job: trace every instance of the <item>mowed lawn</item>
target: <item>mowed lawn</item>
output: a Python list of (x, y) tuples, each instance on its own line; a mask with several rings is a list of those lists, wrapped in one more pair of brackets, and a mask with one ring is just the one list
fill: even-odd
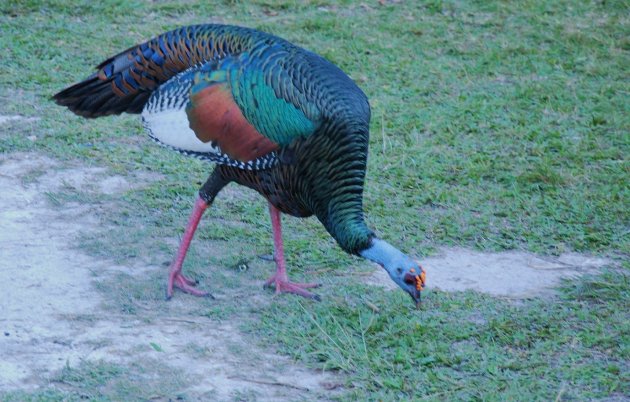
[[(11, 1), (0, 4), (0, 114), (40, 118), (27, 124), (14, 123), (0, 130), (0, 152), (31, 151), (109, 168), (120, 175), (143, 169), (164, 175), (160, 181), (144, 189), (131, 191), (117, 201), (119, 207), (102, 214), (115, 227), (100, 235), (87, 235), (80, 244), (86, 252), (128, 263), (136, 257), (175, 251), (165, 239), (181, 236), (194, 193), (212, 167), (157, 147), (144, 135), (137, 115), (83, 121), (48, 100), (53, 93), (88, 75), (105, 58), (164, 31), (193, 23), (218, 22), (243, 25), (274, 33), (322, 55), (346, 71), (368, 95), (372, 107), (371, 146), (364, 201), (370, 226), (382, 237), (419, 258), (447, 245), (490, 251), (518, 249), (549, 255), (572, 251), (608, 256), (616, 263), (601, 274), (566, 282), (554, 298), (526, 300), (516, 303), (473, 292), (449, 293), (429, 289), (422, 311), (413, 310), (407, 295), (364, 285), (359, 274), (372, 266), (342, 252), (316, 220), (286, 219), (285, 248), (291, 272), (298, 279), (315, 277), (324, 285), (320, 304), (288, 296), (247, 307), (238, 299), (219, 311), (212, 308), (200, 313), (219, 320), (233, 320), (255, 340), (312, 367), (338, 372), (344, 383), (335, 398), (346, 400), (621, 400), (630, 394), (630, 261), (630, 4), (626, 1), (273, 1)], [(234, 243), (263, 254), (271, 248), (265, 201), (259, 198), (239, 199), (236, 187), (227, 202), (219, 196), (196, 240), (223, 242), (226, 250), (211, 256), (193, 252), (186, 269), (209, 283), (218, 268), (237, 265), (243, 256), (228, 249)], [(79, 370), (72, 374), (73, 382), (90, 384), (92, 394), (103, 400), (115, 399), (119, 370), (94, 380), (96, 371)], [(71, 389), (7, 395), (7, 399), (78, 399)], [(73, 201), (92, 202), (69, 193)]]

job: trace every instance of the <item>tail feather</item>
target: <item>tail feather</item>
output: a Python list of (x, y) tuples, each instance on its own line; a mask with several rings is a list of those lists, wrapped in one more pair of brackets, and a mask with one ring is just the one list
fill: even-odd
[(78, 115), (90, 118), (123, 113), (141, 113), (153, 90), (174, 76), (190, 68), (216, 58), (222, 58), (230, 54), (239, 53), (246, 44), (252, 40), (251, 35), (257, 35), (255, 31), (245, 28), (216, 25), (199, 25), (182, 28), (162, 34), (147, 42), (130, 48), (106, 60), (97, 66), (98, 71), (82, 81), (54, 95), (53, 99), (57, 104), (65, 106)]
[(144, 105), (150, 96), (150, 91), (141, 91), (136, 93), (131, 96), (120, 97), (116, 95), (112, 89), (111, 80), (101, 80), (96, 75), (92, 75), (87, 79), (72, 86), (60, 92), (53, 96), (54, 101), (61, 106), (65, 106), (78, 115), (88, 118), (93, 118), (115, 114), (120, 114), (124, 112), (131, 113), (140, 113)]

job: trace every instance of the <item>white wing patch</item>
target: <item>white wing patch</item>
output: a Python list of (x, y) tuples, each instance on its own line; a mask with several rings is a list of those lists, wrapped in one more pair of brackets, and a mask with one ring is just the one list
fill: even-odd
[(185, 108), (180, 109), (173, 109), (156, 112), (152, 112), (146, 109), (142, 112), (143, 123), (144, 127), (149, 131), (149, 135), (158, 141), (171, 147), (185, 151), (191, 151), (209, 153), (220, 153), (220, 149), (209, 142), (205, 143), (199, 140), (193, 131), (189, 128), (189, 124)]
[[(220, 149), (209, 142), (205, 143), (198, 139), (193, 130), (190, 129), (187, 115), (185, 111), (185, 104), (168, 104), (172, 102), (167, 102), (166, 105), (152, 104), (150, 100), (142, 113), (143, 125), (151, 137), (160, 142), (173, 148), (185, 151), (189, 151), (209, 153), (221, 153)], [(158, 106), (165, 106), (164, 108)]]

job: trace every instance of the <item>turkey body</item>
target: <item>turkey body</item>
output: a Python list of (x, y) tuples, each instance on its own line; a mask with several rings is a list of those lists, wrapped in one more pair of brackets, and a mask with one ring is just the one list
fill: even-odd
[[(131, 48), (101, 63), (96, 73), (55, 95), (54, 100), (79, 115), (90, 118), (123, 113), (141, 113), (144, 126), (151, 138), (170, 149), (216, 163), (216, 167), (202, 188), (179, 251), (172, 265), (169, 280), (169, 297), (172, 285), (193, 294), (202, 294), (193, 288), (194, 282), (181, 275), (181, 267), (192, 236), (205, 209), (227, 183), (235, 182), (253, 189), (268, 200), (273, 223), (275, 254), (278, 271), (269, 283), (275, 283), (277, 290), (312, 296), (308, 291), (291, 288), (278, 283), (287, 283), (280, 231), (280, 213), (301, 217), (315, 215), (343, 249), (352, 254), (364, 256), (386, 267), (393, 261), (399, 266), (411, 263), (382, 244), (364, 222), (362, 198), (368, 152), (370, 110), (366, 95), (339, 68), (321, 57), (275, 36), (243, 27), (210, 24), (185, 27), (162, 34), (147, 42)], [(414, 291), (411, 297), (419, 299), (419, 293)], [(405, 266), (403, 276), (411, 267)]]

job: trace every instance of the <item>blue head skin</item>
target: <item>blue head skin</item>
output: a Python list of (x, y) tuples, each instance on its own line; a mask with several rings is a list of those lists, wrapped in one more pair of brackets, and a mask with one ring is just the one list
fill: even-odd
[(360, 252), (361, 256), (374, 262), (382, 266), (389, 274), (392, 280), (402, 289), (410, 295), (418, 308), (421, 301), (421, 290), (424, 285), (423, 281), (419, 287), (417, 278), (423, 271), (419, 264), (409, 257), (385, 241), (377, 238), (374, 238), (370, 247)]

